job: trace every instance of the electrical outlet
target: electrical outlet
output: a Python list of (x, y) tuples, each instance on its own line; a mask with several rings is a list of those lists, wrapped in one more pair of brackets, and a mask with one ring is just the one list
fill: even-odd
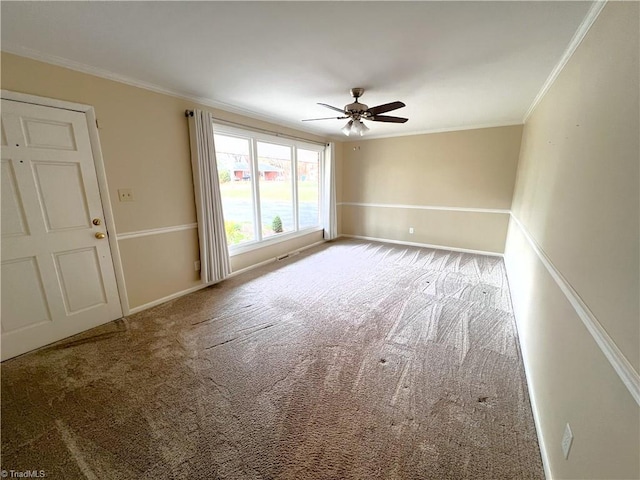
[(414, 229), (413, 227), (409, 227), (409, 234), (414, 234)]
[(200, 260), (196, 260), (198, 261), (194, 261), (194, 265), (195, 271), (200, 271), (201, 269), (201, 264)]
[(119, 201), (122, 202), (130, 202), (134, 201), (133, 193), (132, 189), (118, 189), (118, 193)]
[(561, 444), (562, 445), (562, 449), (565, 459), (568, 459), (573, 439), (573, 434), (571, 430), (570, 426), (567, 422)]

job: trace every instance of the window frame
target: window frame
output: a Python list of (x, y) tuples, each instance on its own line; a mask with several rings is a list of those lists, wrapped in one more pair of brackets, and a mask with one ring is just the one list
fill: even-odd
[[(325, 146), (317, 144), (241, 128), (235, 127), (213, 122), (213, 133), (228, 136), (249, 140), (249, 147), (254, 224), (254, 233), (255, 239), (235, 245), (228, 245), (229, 255), (234, 256), (307, 235), (325, 229), (322, 225), (323, 212), (325, 155)], [(292, 196), (294, 224), (294, 231), (275, 235), (266, 238), (262, 237), (262, 229), (259, 180), (258, 142), (285, 146), (291, 149), (291, 162)], [(297, 148), (318, 152), (318, 225), (301, 228), (299, 224), (298, 165)]]

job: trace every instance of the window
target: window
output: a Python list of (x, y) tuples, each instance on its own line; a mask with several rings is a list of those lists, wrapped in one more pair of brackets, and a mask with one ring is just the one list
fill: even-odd
[(303, 149), (297, 149), (297, 174), (298, 196), (298, 216), (300, 228), (312, 227), (320, 224), (320, 161), (321, 152)]
[(269, 243), (294, 236), (298, 232), (320, 227), (321, 171), (325, 147), (214, 124), (214, 138), (227, 241), (231, 252), (237, 252), (265, 242)]
[(261, 142), (257, 142), (257, 154), (260, 173), (259, 180), (260, 204), (262, 235), (265, 238), (282, 233), (295, 231), (294, 206), (293, 198), (294, 180), (292, 176), (292, 148), (288, 146)]

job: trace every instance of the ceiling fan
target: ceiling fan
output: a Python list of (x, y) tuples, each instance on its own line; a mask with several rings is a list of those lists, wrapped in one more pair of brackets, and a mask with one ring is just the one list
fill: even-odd
[(364, 93), (364, 88), (352, 88), (350, 92), (355, 101), (347, 105), (342, 109), (323, 103), (317, 103), (328, 108), (342, 113), (342, 116), (334, 117), (329, 117), (301, 120), (304, 121), (311, 121), (331, 119), (349, 119), (349, 122), (342, 128), (342, 132), (347, 136), (354, 135), (362, 135), (370, 129), (361, 121), (365, 120), (395, 123), (404, 123), (408, 121), (408, 118), (382, 115), (379, 114), (392, 111), (406, 106), (403, 102), (397, 101), (381, 105), (370, 107), (357, 101)]

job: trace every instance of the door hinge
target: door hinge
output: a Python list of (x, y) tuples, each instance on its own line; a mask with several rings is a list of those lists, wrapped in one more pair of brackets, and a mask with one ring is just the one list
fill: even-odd
[(97, 129), (101, 128), (99, 126), (99, 123), (97, 117), (95, 121), (96, 125), (96, 126)]

